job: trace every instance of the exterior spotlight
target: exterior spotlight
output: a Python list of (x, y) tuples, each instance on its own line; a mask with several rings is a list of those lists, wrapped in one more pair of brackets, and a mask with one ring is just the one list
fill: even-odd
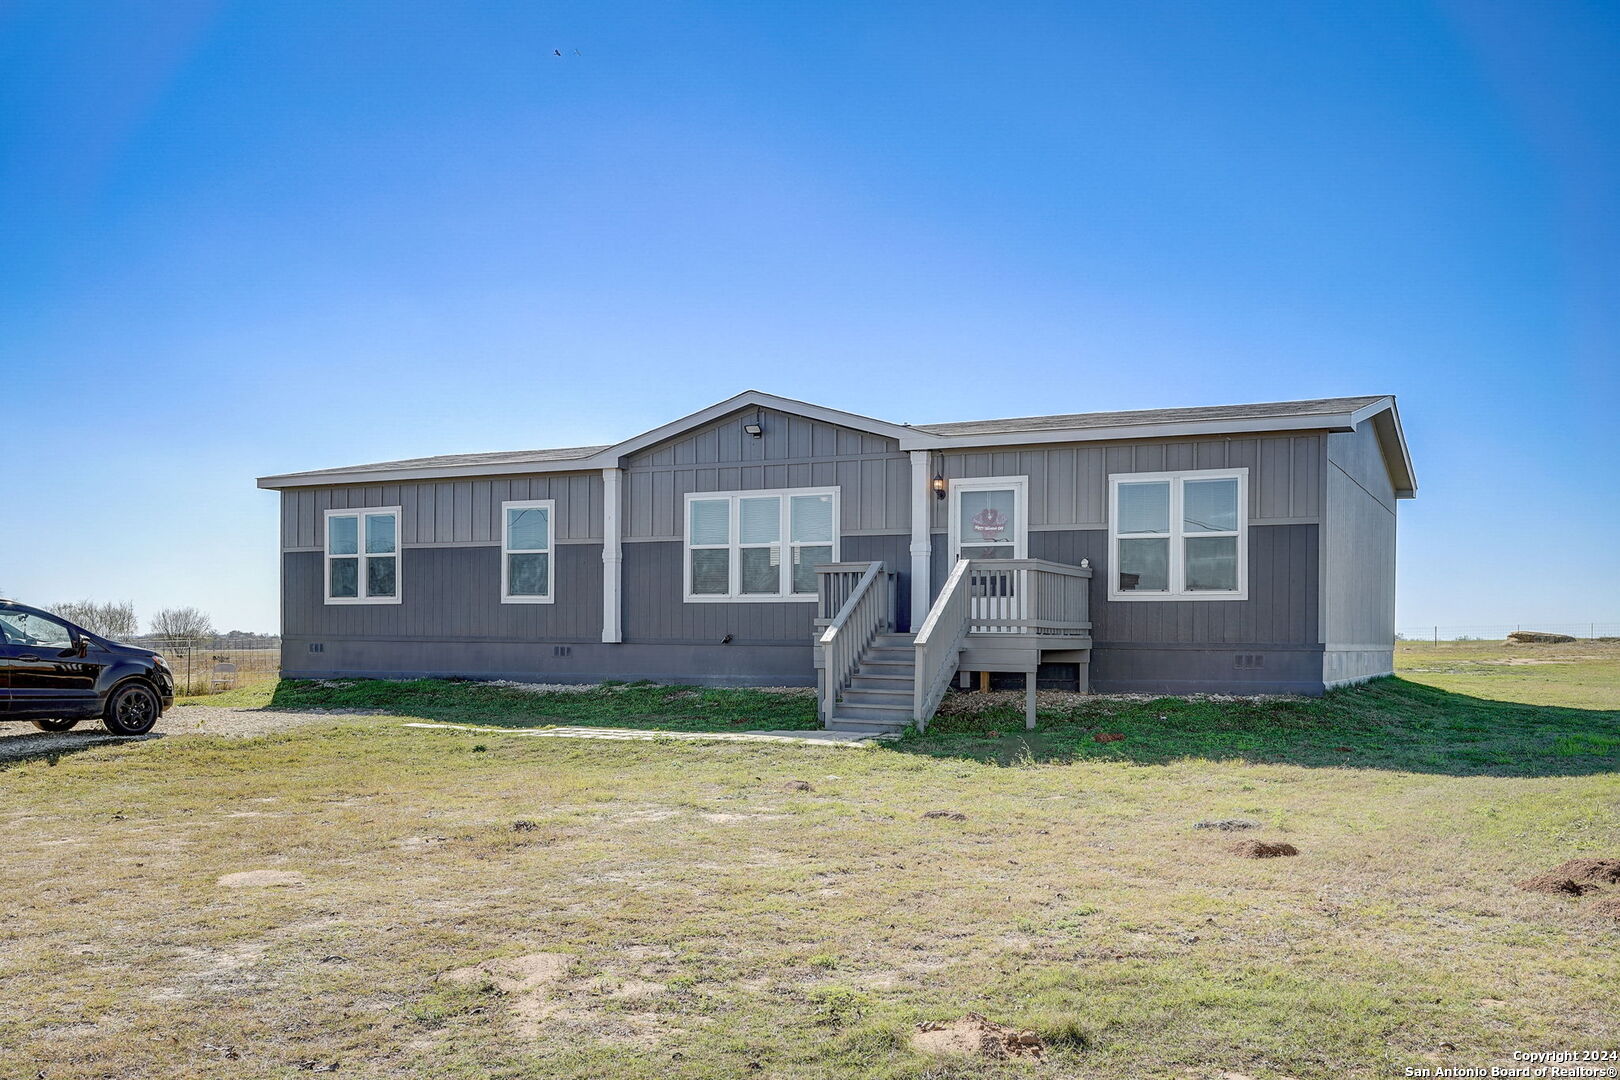
[(947, 490), (947, 484), (945, 479), (942, 474), (936, 473), (932, 480), (931, 485), (937, 499), (942, 500), (946, 498)]
[(752, 437), (757, 438), (762, 437), (763, 430), (762, 425), (756, 421), (744, 425), (744, 431)]

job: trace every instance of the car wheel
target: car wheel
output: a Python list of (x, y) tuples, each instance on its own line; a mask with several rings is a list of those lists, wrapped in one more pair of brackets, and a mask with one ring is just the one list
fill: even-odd
[(44, 732), (61, 732), (69, 730), (78, 724), (80, 720), (76, 719), (37, 719), (31, 722), (37, 729)]
[(158, 697), (152, 689), (139, 682), (131, 682), (118, 687), (109, 698), (103, 716), (103, 722), (106, 729), (116, 735), (140, 735), (150, 731), (160, 715), (161, 707)]

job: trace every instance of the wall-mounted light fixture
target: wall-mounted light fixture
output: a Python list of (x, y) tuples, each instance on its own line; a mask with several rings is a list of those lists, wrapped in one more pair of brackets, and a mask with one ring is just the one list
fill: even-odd
[(947, 490), (947, 483), (942, 474), (936, 473), (932, 480), (931, 485), (937, 499), (942, 500), (946, 498)]
[(760, 421), (760, 417), (757, 413), (754, 421), (744, 425), (744, 429), (745, 433), (752, 437), (757, 438), (762, 437), (763, 431), (762, 425)]

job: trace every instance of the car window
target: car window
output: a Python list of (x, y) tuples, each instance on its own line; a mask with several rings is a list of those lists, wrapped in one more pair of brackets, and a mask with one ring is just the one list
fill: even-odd
[(0, 611), (0, 629), (4, 634), (7, 643), (14, 646), (29, 646), (43, 648), (68, 649), (72, 644), (72, 635), (65, 625), (52, 619), (33, 613), (17, 611)]

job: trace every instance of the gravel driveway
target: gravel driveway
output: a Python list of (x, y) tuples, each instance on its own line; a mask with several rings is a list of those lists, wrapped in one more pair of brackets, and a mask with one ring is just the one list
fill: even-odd
[(228, 737), (247, 737), (261, 735), (338, 715), (373, 714), (367, 710), (341, 710), (302, 712), (184, 704), (167, 710), (151, 734), (132, 738), (109, 735), (96, 720), (82, 721), (76, 729), (60, 733), (40, 732), (27, 722), (0, 724), (0, 763), (72, 751), (107, 742), (132, 742), (174, 734), (198, 734)]

